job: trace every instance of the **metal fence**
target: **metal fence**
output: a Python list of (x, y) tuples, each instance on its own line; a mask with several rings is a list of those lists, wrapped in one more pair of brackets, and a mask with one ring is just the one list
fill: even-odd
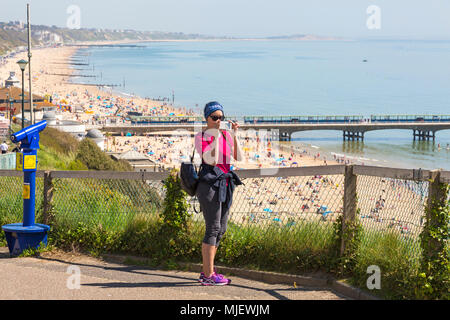
[[(292, 241), (301, 242), (304, 247), (323, 248), (331, 244), (333, 233), (333, 224), (339, 216), (344, 215), (346, 221), (351, 221), (357, 217), (363, 226), (363, 245), (370, 246), (386, 236), (396, 237), (412, 257), (420, 257), (421, 252), (419, 238), (426, 217), (425, 208), (431, 186), (428, 180), (434, 172), (426, 170), (421, 171), (380, 167), (334, 165), (326, 166), (291, 168), (279, 168), (276, 173), (266, 176), (260, 169), (235, 170), (245, 184), (236, 187), (230, 212), (228, 233), (251, 232), (260, 236), (283, 237), (286, 246), (290, 246)], [(53, 222), (72, 225), (82, 222), (86, 225), (100, 225), (104, 228), (116, 231), (125, 230), (130, 222), (137, 220), (148, 221), (158, 218), (166, 192), (162, 182), (169, 172), (105, 172), (83, 171), (37, 171), (36, 217), (45, 224), (52, 215)], [(22, 222), (22, 181), (23, 173), (10, 170), (0, 170), (0, 221), (4, 223)], [(204, 230), (202, 213), (193, 209), (199, 203), (189, 197), (188, 201), (192, 224), (200, 235)], [(440, 183), (450, 183), (450, 172), (440, 171), (439, 179)]]

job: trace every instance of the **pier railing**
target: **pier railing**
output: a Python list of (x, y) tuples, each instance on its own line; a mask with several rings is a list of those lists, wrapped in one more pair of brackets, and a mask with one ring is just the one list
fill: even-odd
[[(330, 165), (293, 168), (276, 168), (271, 172), (258, 169), (235, 170), (245, 184), (236, 188), (229, 218), (227, 236), (232, 237), (246, 237), (278, 239), (279, 249), (274, 248), (274, 256), (292, 247), (307, 249), (313, 252), (327, 249), (332, 245), (335, 234), (333, 227), (341, 216), (343, 229), (355, 221), (360, 221), (363, 231), (359, 251), (367, 255), (373, 254), (373, 249), (392, 244), (394, 250), (413, 264), (418, 264), (422, 256), (420, 236), (427, 218), (427, 209), (430, 205), (429, 196), (444, 192), (441, 187), (450, 184), (450, 171), (431, 170), (418, 170), (352, 165)], [(134, 221), (149, 221), (157, 219), (165, 196), (164, 180), (169, 172), (108, 172), (86, 171), (38, 171), (36, 196), (37, 222), (58, 226), (76, 225), (99, 226), (104, 230), (123, 231)], [(22, 191), (23, 173), (10, 170), (0, 170), (0, 221), (4, 224), (22, 221)], [(192, 225), (198, 235), (203, 233), (203, 217), (195, 198), (187, 197)], [(443, 208), (449, 205), (450, 195), (446, 193), (441, 199)], [(346, 239), (342, 238), (341, 253), (345, 251)]]

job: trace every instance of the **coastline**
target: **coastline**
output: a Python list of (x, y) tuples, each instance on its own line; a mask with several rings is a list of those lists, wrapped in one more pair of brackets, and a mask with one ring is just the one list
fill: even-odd
[(341, 41), (345, 42), (352, 41), (358, 41), (354, 39), (350, 39), (327, 37), (315, 37), (311, 37), (301, 38), (291, 38), (287, 37), (273, 38), (240, 38), (198, 39), (135, 39), (113, 40), (95, 41), (91, 41), (77, 42), (73, 44), (69, 44), (69, 46), (87, 46), (116, 45), (122, 45), (142, 43), (150, 42), (201, 42), (242, 41), (276, 41), (274, 42), (283, 41)]

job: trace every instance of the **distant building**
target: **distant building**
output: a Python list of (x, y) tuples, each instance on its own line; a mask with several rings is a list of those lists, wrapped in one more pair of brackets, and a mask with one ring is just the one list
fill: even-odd
[[(56, 115), (56, 120), (54, 124), (50, 125), (50, 123), (48, 126), (59, 130), (65, 132), (69, 133), (75, 137), (79, 140), (81, 140), (85, 135), (86, 130), (85, 125), (77, 121), (71, 120), (67, 120), (59, 119)], [(44, 119), (46, 120), (52, 123), (53, 123), (53, 120), (48, 119)]]
[(62, 39), (62, 37), (55, 33), (50, 32), (45, 30), (41, 31), (42, 30), (33, 32), (34, 35), (38, 37), (41, 42), (48, 44), (59, 44), (63, 42)]
[(100, 131), (97, 129), (92, 129), (87, 132), (86, 137), (94, 141), (101, 150), (104, 151), (105, 149), (105, 138), (101, 131)]
[[(0, 112), (5, 111), (9, 111), (11, 105), (9, 99), (12, 98), (12, 115), (21, 114), (21, 104), (22, 96), (21, 98), (22, 91), (20, 87), (14, 86), (10, 86), (8, 87), (0, 87)], [(33, 99), (34, 111), (36, 115), (40, 112), (42, 112), (42, 108), (47, 107), (55, 107), (54, 105), (48, 102), (42, 97), (33, 93)], [(25, 113), (29, 113), (29, 92), (25, 91), (24, 99), (25, 103)]]
[(5, 86), (6, 88), (13, 87), (20, 87), (20, 81), (16, 78), (15, 74), (16, 73), (11, 71), (10, 74), (9, 78), (5, 80)]
[(154, 172), (157, 172), (161, 170), (159, 165), (150, 159), (146, 156), (134, 150), (131, 150), (120, 154), (112, 153), (109, 155), (115, 160), (124, 160), (128, 162), (133, 168), (136, 171), (143, 169)]

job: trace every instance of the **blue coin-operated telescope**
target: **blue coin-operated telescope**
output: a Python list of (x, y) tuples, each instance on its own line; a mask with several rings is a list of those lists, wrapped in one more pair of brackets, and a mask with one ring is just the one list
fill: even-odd
[(49, 226), (35, 223), (35, 185), (37, 165), (37, 151), (39, 148), (39, 133), (45, 129), (47, 122), (44, 120), (21, 130), (11, 135), (11, 141), (14, 143), (21, 143), (21, 152), (16, 154), (16, 170), (20, 170), (24, 172), (23, 194), (23, 223), (15, 223), (2, 226), (2, 228), (5, 233), (10, 253), (13, 256), (20, 255), (23, 250), (30, 248), (37, 249), (41, 243), (47, 246), (47, 233), (50, 228)]

